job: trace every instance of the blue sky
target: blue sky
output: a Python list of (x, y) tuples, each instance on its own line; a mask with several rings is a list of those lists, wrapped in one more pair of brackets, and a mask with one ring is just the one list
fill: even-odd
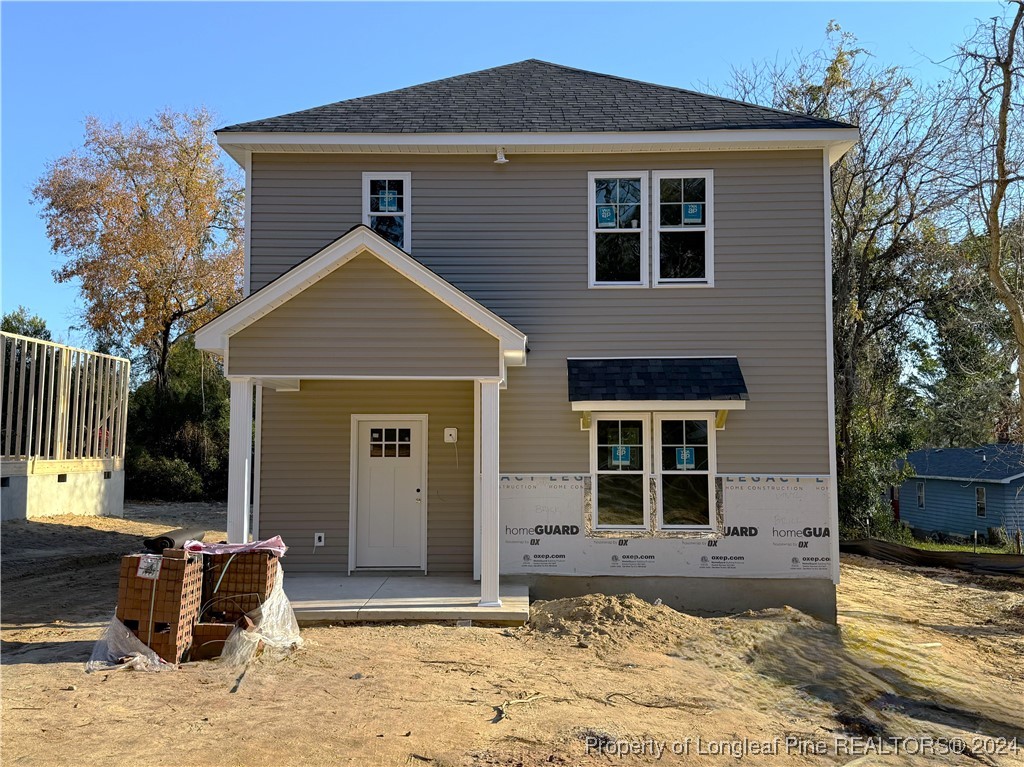
[(998, 14), (998, 3), (651, 3), (413, 3), (1, 3), (0, 8), (0, 174), (2, 178), (2, 311), (24, 304), (45, 318), (55, 337), (81, 343), (83, 334), (69, 331), (81, 309), (75, 285), (56, 285), (50, 277), (60, 258), (51, 252), (37, 208), (29, 204), (30, 190), (48, 162), (80, 146), (84, 116), (93, 114), (105, 120), (140, 121), (166, 105), (179, 110), (205, 104), (227, 125), (530, 58), (698, 90), (727, 80), (731, 66), (818, 48), (829, 20), (836, 19), (881, 61), (913, 67), (923, 79), (936, 79), (939, 70), (930, 61), (944, 59), (977, 18)]

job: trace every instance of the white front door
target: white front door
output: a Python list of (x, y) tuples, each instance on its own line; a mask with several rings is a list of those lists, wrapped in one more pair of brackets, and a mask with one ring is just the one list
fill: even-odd
[(357, 420), (357, 489), (355, 501), (356, 541), (355, 568), (425, 568), (423, 549), (425, 530), (425, 471), (426, 461), (425, 424), (419, 420), (401, 420), (397, 415), (395, 420)]

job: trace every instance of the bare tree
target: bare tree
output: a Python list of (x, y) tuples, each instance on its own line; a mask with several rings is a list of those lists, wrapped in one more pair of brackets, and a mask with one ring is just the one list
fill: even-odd
[(1009, 318), (1017, 377), (1016, 424), (1001, 426), (1015, 433), (1019, 440), (1024, 426), (1024, 255), (1022, 191), (1020, 183), (1024, 176), (1024, 147), (1020, 109), (1024, 86), (1024, 71), (1019, 50), (1024, 8), (1023, 0), (1009, 0), (1002, 15), (979, 22), (973, 35), (957, 48), (955, 78), (958, 87), (948, 96), (951, 112), (955, 113), (959, 133), (953, 160), (947, 167), (962, 196), (957, 208), (969, 236), (981, 235), (987, 243), (986, 257), (977, 264), (991, 283), (997, 299)]

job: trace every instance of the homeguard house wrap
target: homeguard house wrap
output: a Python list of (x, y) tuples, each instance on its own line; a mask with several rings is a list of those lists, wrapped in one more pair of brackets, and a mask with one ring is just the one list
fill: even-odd
[(408, 571), (478, 577), (482, 607), (501, 603), (501, 575), (528, 579), (533, 595), (632, 591), (690, 609), (724, 611), (787, 604), (833, 618), (838, 574), (831, 363), (830, 168), (859, 138), (849, 125), (532, 60), (221, 129), (218, 142), (245, 169), (247, 193), (246, 298), (196, 333), (196, 346), (221, 354), (231, 386), (229, 534), (232, 541), (281, 534), (289, 543), (290, 572)]

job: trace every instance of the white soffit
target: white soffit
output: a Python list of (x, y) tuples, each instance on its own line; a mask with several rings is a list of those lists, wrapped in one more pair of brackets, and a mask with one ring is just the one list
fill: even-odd
[(217, 135), (220, 146), (239, 163), (244, 162), (245, 152), (469, 154), (493, 154), (497, 146), (503, 147), (506, 154), (667, 152), (788, 150), (814, 148), (828, 148), (830, 163), (834, 163), (860, 139), (857, 128), (819, 129), (793, 129), (693, 131), (659, 131), (624, 133), (613, 132), (579, 133), (480, 133), (472, 134), (410, 133), (406, 134), (364, 133), (225, 132)]

